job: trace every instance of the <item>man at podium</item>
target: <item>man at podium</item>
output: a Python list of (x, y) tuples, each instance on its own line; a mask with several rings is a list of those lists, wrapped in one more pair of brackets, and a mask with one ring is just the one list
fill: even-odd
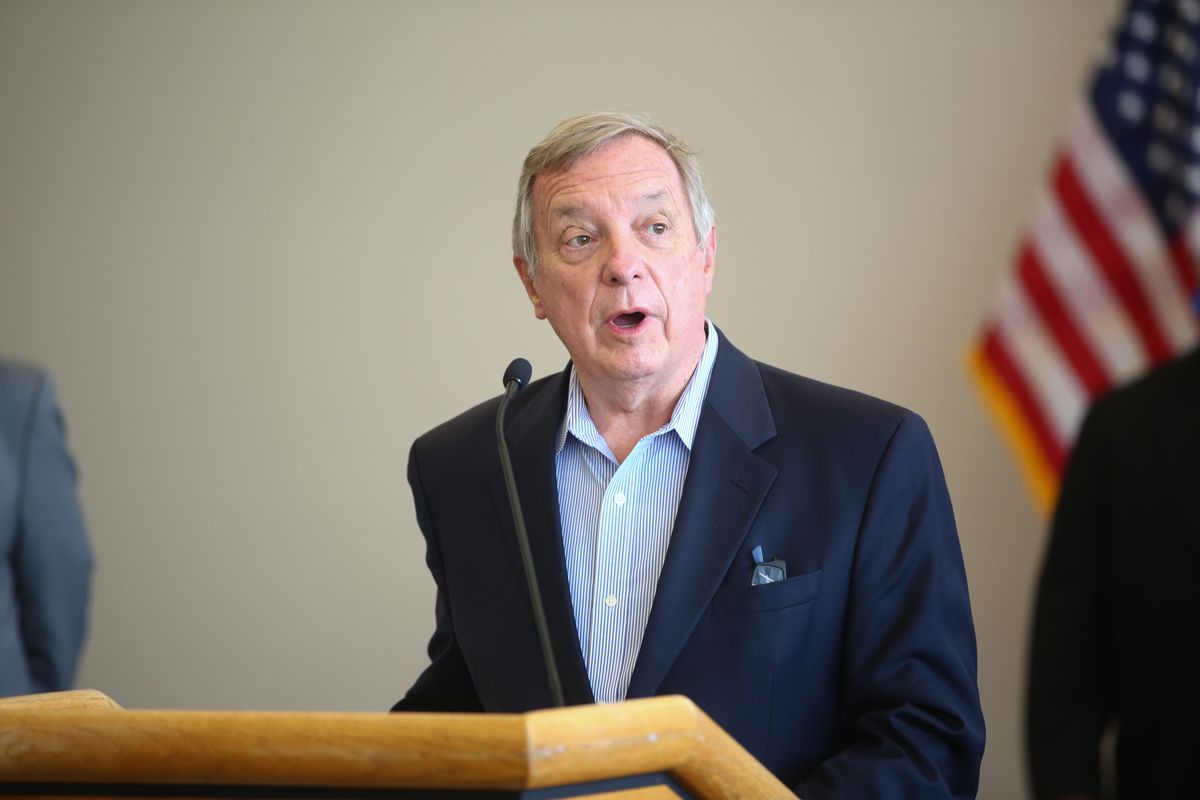
[[(575, 705), (665, 694), (685, 694), (802, 797), (974, 797), (985, 735), (976, 680), (975, 641), (964, 568), (947, 490), (932, 438), (920, 417), (894, 405), (754, 362), (705, 316), (717, 255), (714, 219), (694, 153), (676, 136), (638, 117), (601, 112), (565, 120), (527, 154), (520, 180), (513, 230), (514, 264), (538, 318), (547, 320), (572, 357), (565, 371), (534, 382), (512, 400), (504, 429), (565, 701)], [(495, 440), (498, 398), (479, 405), (417, 439), (410, 454), (409, 478), (438, 594), (430, 664), (394, 710), (525, 711), (553, 704)]]

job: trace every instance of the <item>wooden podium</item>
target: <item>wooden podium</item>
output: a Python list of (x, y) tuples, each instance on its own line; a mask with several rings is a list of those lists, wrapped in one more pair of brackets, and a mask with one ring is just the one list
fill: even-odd
[(0, 700), (0, 795), (32, 797), (445, 798), (489, 797), (552, 798), (578, 797), (593, 800), (658, 800), (668, 798), (795, 798), (791, 792), (688, 699), (677, 696), (513, 714), (332, 713), (124, 710), (100, 692), (86, 690)]

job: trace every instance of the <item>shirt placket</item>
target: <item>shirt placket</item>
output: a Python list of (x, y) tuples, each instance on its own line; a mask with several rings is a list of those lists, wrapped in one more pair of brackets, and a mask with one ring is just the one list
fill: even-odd
[(597, 701), (619, 701), (619, 690), (627, 656), (625, 645), (628, 640), (629, 572), (630, 532), (633, 520), (632, 485), (629, 477), (634, 473), (635, 450), (616, 471), (605, 490), (601, 508), (597, 546), (597, 573), (592, 597), (593, 620), (588, 662), (594, 672), (593, 687)]

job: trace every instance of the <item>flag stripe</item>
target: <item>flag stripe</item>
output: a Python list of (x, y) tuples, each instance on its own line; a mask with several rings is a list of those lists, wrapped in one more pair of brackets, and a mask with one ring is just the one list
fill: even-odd
[(1057, 342), (1074, 371), (1091, 394), (1101, 391), (1110, 382), (1107, 373), (1083, 339), (1064, 307), (1056, 291), (1047, 278), (1042, 263), (1031, 247), (1026, 245), (1018, 263), (1018, 275), (1024, 290)]
[(1115, 378), (1129, 375), (1142, 368), (1146, 361), (1139, 336), (1121, 302), (1105, 279), (1100, 275), (1090, 252), (1053, 194), (1044, 194), (1036, 209), (1031, 230), (1031, 237), (1049, 278), (1054, 284), (1072, 322), (1087, 342), (1096, 358), (1103, 364), (1110, 383)]
[(1053, 182), (1064, 208), (1094, 256), (1095, 264), (1117, 294), (1139, 333), (1147, 356), (1151, 362), (1157, 362), (1167, 357), (1171, 351), (1124, 254), (1095, 210), (1082, 186), (1069, 158), (1060, 158)]
[(1020, 408), (1038, 445), (1041, 457), (1054, 473), (1059, 473), (1064, 456), (1063, 450), (1042, 413), (1040, 405), (1034, 397), (1032, 391), (994, 329), (985, 334), (982, 353), (1005, 386), (1016, 405)]
[(1059, 446), (1071, 441), (1080, 411), (1088, 399), (1086, 391), (1056, 346), (1043, 321), (1037, 314), (1018, 284), (1012, 283), (1002, 289), (998, 303), (994, 309), (997, 335), (1016, 365), (1023, 369), (1022, 376)]
[(1190, 247), (1185, 235), (1178, 235), (1172, 243), (1171, 250), (1171, 261), (1176, 278), (1187, 296), (1195, 296), (1198, 286), (1193, 251)]

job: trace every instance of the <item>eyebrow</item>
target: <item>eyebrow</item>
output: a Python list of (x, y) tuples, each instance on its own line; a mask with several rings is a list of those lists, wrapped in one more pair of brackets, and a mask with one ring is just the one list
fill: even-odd
[(584, 206), (576, 204), (571, 204), (552, 208), (549, 215), (552, 219), (557, 220), (582, 214)]

